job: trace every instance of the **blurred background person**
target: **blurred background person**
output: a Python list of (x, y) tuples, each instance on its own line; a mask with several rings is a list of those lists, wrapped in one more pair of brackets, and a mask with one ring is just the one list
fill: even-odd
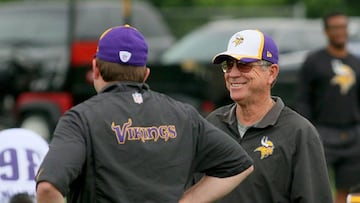
[(27, 193), (18, 193), (14, 195), (13, 195), (10, 200), (9, 203), (34, 203), (34, 197), (30, 195)]
[(24, 195), (13, 196), (20, 193), (26, 193), (28, 197), (32, 197), (35, 201), (35, 176), (41, 162), (48, 150), (48, 144), (41, 136), (30, 130), (18, 128), (12, 128), (0, 131), (0, 203), (7, 203), (13, 197), (12, 201), (21, 199), (25, 199)]
[(324, 31), (327, 38), (327, 46), (311, 53), (307, 57), (304, 62), (299, 73), (296, 110), (310, 120), (316, 126), (318, 130), (324, 145), (326, 158), (329, 169), (333, 172), (336, 189), (335, 198), (335, 203), (345, 203), (347, 194), (352, 186), (360, 182), (360, 113), (359, 109), (360, 89), (359, 85), (360, 75), (360, 60), (350, 53), (347, 48), (348, 36), (348, 17), (344, 14), (340, 12), (333, 12), (323, 16), (323, 21)]

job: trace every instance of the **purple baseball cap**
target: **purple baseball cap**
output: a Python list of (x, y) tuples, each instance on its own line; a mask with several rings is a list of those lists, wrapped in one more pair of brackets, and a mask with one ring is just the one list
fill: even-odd
[(146, 66), (148, 51), (148, 46), (146, 41), (143, 35), (135, 28), (129, 25), (124, 25), (110, 28), (103, 32), (99, 39), (97, 50), (95, 56), (100, 59), (109, 62), (134, 66)]
[(274, 64), (278, 64), (278, 49), (275, 43), (271, 37), (264, 33), (258, 30), (244, 30), (234, 34), (229, 40), (227, 50), (218, 54), (214, 56), (213, 60), (212, 60), (214, 64), (219, 64), (228, 58), (229, 56), (234, 58), (245, 63), (248, 63), (260, 60), (265, 60), (270, 62)]

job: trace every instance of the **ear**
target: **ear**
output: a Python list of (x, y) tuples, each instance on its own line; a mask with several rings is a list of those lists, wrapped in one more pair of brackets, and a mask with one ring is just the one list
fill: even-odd
[(92, 61), (93, 83), (94, 87), (97, 92), (100, 92), (107, 84), (108, 83), (104, 81), (101, 74), (100, 73), (99, 68), (97, 64), (96, 59), (93, 59)]
[(92, 61), (92, 66), (93, 78), (94, 80), (99, 78), (100, 76), (100, 74), (97, 64), (95, 57)]
[(150, 70), (147, 66), (145, 72), (144, 81), (142, 82), (145, 82), (148, 78), (150, 74)]
[(278, 76), (279, 72), (279, 65), (277, 64), (273, 64), (269, 67), (270, 69), (270, 73), (269, 82), (270, 84), (274, 84), (274, 83), (276, 80)]

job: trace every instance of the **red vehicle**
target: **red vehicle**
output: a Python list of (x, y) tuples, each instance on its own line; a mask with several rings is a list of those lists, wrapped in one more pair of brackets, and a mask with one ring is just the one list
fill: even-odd
[[(60, 116), (71, 107), (95, 94), (92, 84), (91, 61), (96, 50), (99, 34), (104, 30), (110, 27), (125, 24), (121, 9), (122, 5), (120, 0), (108, 1), (75, 1), (52, 1), (42, 2), (38, 1), (5, 3), (0, 7), (0, 26), (2, 30), (0, 34), (0, 78), (1, 92), (0, 99), (3, 105), (2, 120), (12, 121), (1, 127), (20, 127), (29, 128), (39, 133), (48, 140), (52, 139), (51, 134)], [(165, 49), (171, 45), (174, 39), (160, 15), (151, 5), (141, 1), (132, 1), (130, 9), (133, 14), (128, 20), (144, 34), (148, 41), (151, 52), (149, 56), (149, 63), (156, 63), (157, 58)], [(13, 106), (9, 99), (15, 101)]]

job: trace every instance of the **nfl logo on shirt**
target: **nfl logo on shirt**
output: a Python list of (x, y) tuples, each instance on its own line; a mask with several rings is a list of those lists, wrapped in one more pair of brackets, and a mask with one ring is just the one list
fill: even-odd
[(137, 93), (133, 93), (132, 95), (134, 102), (139, 104), (143, 103), (143, 99), (141, 94), (136, 92)]

